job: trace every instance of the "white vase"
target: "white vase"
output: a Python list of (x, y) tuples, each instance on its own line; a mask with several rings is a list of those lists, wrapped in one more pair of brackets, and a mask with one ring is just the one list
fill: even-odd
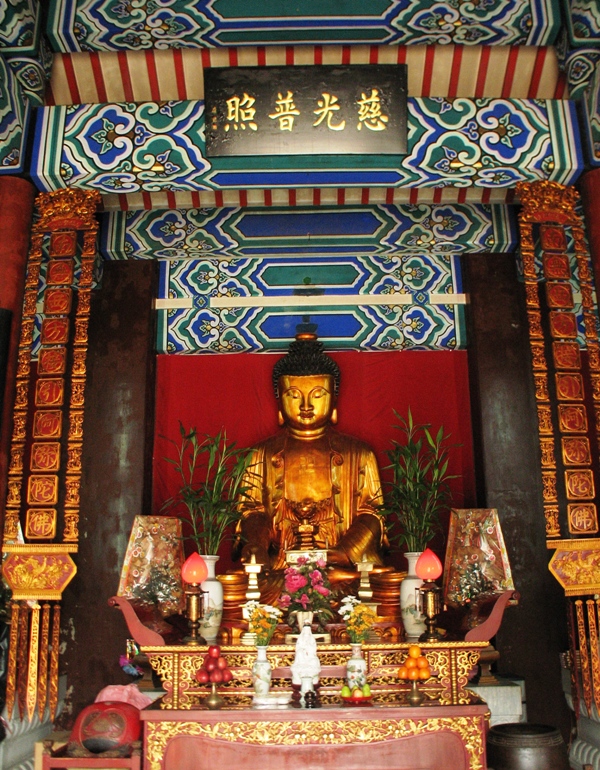
[(416, 598), (416, 590), (422, 585), (423, 581), (415, 575), (415, 565), (422, 552), (408, 552), (404, 554), (408, 563), (408, 574), (402, 581), (400, 588), (400, 595), (401, 615), (406, 635), (409, 640), (415, 639), (425, 632), (426, 628), (423, 615), (418, 612)]
[(199, 628), (201, 634), (207, 644), (213, 644), (217, 639), (221, 623), (223, 611), (223, 586), (217, 578), (215, 572), (216, 566), (219, 556), (213, 555), (201, 555), (206, 563), (208, 571), (208, 576), (201, 585), (201, 588), (204, 593), (204, 610), (202, 619)]
[(346, 667), (346, 677), (348, 686), (352, 692), (355, 687), (362, 688), (367, 682), (367, 663), (363, 655), (362, 646), (360, 643), (351, 643), (351, 657), (348, 659)]
[(268, 646), (256, 645), (257, 657), (252, 666), (252, 683), (255, 695), (258, 697), (263, 697), (269, 694), (270, 689), (272, 669), (266, 654)]

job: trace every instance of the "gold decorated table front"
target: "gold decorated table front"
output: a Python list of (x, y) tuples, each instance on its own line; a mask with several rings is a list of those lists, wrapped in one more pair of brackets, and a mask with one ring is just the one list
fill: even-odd
[[(432, 675), (430, 679), (419, 684), (428, 701), (434, 701), (440, 705), (459, 705), (469, 703), (471, 695), (467, 689), (469, 678), (476, 666), (481, 650), (487, 646), (488, 642), (441, 642), (420, 644), (422, 651), (427, 658)], [(201, 667), (207, 651), (207, 647), (173, 646), (142, 647), (153, 669), (160, 678), (165, 692), (160, 704), (162, 709), (191, 709), (199, 705), (207, 694), (207, 687), (196, 682), (196, 673)], [(409, 683), (398, 679), (398, 669), (405, 659), (410, 645), (406, 643), (384, 644), (363, 644), (363, 653), (367, 663), (367, 677), (373, 693), (380, 703), (392, 703), (402, 699), (410, 688)], [(221, 646), (221, 654), (226, 657), (233, 676), (232, 681), (219, 687), (219, 692), (227, 697), (229, 703), (245, 703), (252, 694), (252, 665), (256, 657), (256, 648), (240, 645)], [(321, 665), (320, 690), (323, 699), (337, 699), (345, 677), (346, 663), (351, 654), (350, 644), (319, 644), (318, 652)], [(290, 692), (290, 666), (294, 658), (295, 648), (290, 645), (274, 645), (269, 647), (267, 655), (273, 670), (272, 691)]]
[(431, 702), (416, 707), (395, 703), (378, 703), (376, 697), (370, 706), (325, 705), (317, 709), (282, 708), (254, 709), (249, 702), (213, 711), (201, 707), (185, 710), (146, 709), (141, 712), (144, 725), (144, 770), (234, 770), (242, 767), (246, 770), (340, 770), (442, 770), (486, 770), (485, 744), (489, 718), (488, 706), (473, 697), (470, 703), (458, 706), (444, 706)]

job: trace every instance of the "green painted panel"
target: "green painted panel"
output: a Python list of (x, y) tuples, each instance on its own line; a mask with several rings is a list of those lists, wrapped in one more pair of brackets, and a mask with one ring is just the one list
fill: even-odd
[(394, 0), (371, 0), (367, 3), (362, 0), (304, 0), (300, 2), (291, 3), (280, 0), (245, 0), (243, 4), (238, 0), (214, 0), (212, 10), (224, 19), (239, 19), (241, 10), (245, 19), (252, 18), (258, 18), (262, 19), (327, 17), (332, 18), (357, 17), (362, 19), (369, 18), (377, 19), (391, 8), (395, 4)]
[(265, 284), (272, 286), (308, 286), (312, 285), (323, 286), (351, 286), (359, 276), (358, 271), (350, 264), (310, 265), (305, 265), (299, 266), (290, 265), (286, 266), (270, 266), (261, 274)]

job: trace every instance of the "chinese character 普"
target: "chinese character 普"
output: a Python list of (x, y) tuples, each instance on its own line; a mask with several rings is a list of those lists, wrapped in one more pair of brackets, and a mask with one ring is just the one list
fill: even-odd
[(292, 131), (293, 128), (294, 116), (299, 116), (300, 113), (293, 101), (293, 93), (288, 90), (287, 94), (284, 98), (281, 93), (278, 93), (278, 98), (276, 101), (276, 108), (275, 113), (268, 114), (270, 119), (279, 119), (279, 127), (281, 131), (285, 130)]
[(343, 120), (335, 126), (332, 122), (332, 119), (335, 112), (341, 109), (338, 99), (335, 95), (331, 95), (327, 93), (323, 93), (322, 98), (317, 101), (319, 109), (314, 110), (314, 114), (318, 116), (318, 118), (313, 124), (313, 126), (318, 126), (326, 119), (328, 128), (335, 131), (344, 130), (346, 121)]
[(244, 92), (242, 98), (236, 95), (226, 100), (227, 110), (227, 122), (223, 129), (228, 132), (232, 124), (235, 131), (239, 127), (245, 130), (247, 125), (252, 130), (257, 131), (257, 125), (254, 121), (256, 110), (254, 107), (255, 99)]
[(389, 118), (381, 112), (381, 105), (378, 89), (372, 89), (369, 98), (365, 93), (361, 93), (361, 99), (357, 102), (359, 110), (359, 121), (357, 129), (361, 130), (363, 124), (368, 129), (374, 131), (381, 131), (386, 129)]

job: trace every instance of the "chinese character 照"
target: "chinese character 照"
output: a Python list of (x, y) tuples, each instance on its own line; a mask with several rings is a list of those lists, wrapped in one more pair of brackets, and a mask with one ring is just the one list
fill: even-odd
[(295, 105), (293, 99), (293, 93), (288, 90), (287, 94), (284, 98), (281, 93), (278, 93), (278, 98), (276, 101), (276, 112), (269, 114), (269, 118), (279, 120), (279, 127), (281, 131), (285, 130), (292, 131), (293, 128), (294, 116), (299, 116), (300, 114)]
[(313, 125), (314, 126), (318, 126), (326, 119), (328, 128), (335, 131), (344, 130), (346, 121), (343, 120), (335, 126), (332, 122), (334, 112), (339, 111), (341, 107), (336, 96), (327, 93), (323, 93), (322, 98), (317, 101), (319, 109), (313, 111), (319, 117)]
[(229, 131), (231, 124), (236, 131), (238, 128), (245, 129), (247, 125), (252, 130), (256, 131), (258, 127), (254, 120), (256, 109), (254, 108), (255, 98), (250, 96), (245, 91), (241, 99), (237, 95), (232, 97), (226, 101), (227, 107), (227, 118), (228, 123), (224, 126), (224, 131)]
[(359, 109), (359, 123), (356, 129), (361, 130), (363, 123), (368, 130), (379, 131), (385, 130), (389, 119), (386, 115), (382, 114), (379, 93), (377, 89), (371, 89), (371, 93), (368, 98), (365, 93), (361, 93), (361, 99), (357, 102)]

